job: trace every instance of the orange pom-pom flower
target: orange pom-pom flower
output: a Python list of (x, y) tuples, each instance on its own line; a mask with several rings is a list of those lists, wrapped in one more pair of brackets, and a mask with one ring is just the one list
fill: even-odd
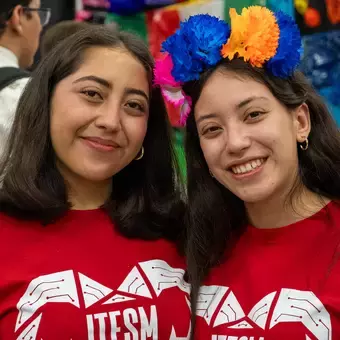
[(235, 9), (230, 9), (229, 13), (231, 21), (231, 34), (229, 39), (225, 45), (223, 45), (221, 52), (223, 57), (231, 60), (235, 57), (243, 57), (244, 61), (250, 62), (253, 67), (263, 67), (264, 63), (274, 56), (276, 53), (278, 46), (280, 31), (274, 15), (269, 9), (259, 6), (251, 6), (248, 8), (244, 8), (240, 16)]

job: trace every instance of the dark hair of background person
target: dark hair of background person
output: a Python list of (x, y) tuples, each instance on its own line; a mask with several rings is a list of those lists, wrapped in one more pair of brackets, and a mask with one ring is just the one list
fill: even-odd
[(58, 43), (64, 40), (73, 34), (85, 28), (88, 28), (93, 24), (85, 22), (80, 22), (69, 20), (65, 20), (67, 21), (62, 21), (48, 28), (42, 37), (40, 46), (41, 56), (43, 57), (49, 53)]
[(163, 99), (159, 89), (152, 89), (153, 60), (146, 45), (142, 40), (132, 34), (121, 32), (115, 32), (102, 26), (97, 26), (79, 31), (63, 41), (44, 58), (35, 71), (20, 100), (7, 146), (0, 165), (0, 211), (17, 218), (39, 220), (44, 224), (48, 224), (58, 219), (70, 209), (64, 180), (56, 166), (56, 156), (52, 146), (49, 127), (51, 98), (58, 83), (78, 69), (82, 64), (85, 51), (90, 47), (123, 48), (140, 61), (147, 73), (150, 87), (150, 108), (147, 133), (143, 145), (146, 152), (141, 160), (134, 161), (113, 176), (112, 194), (104, 206), (118, 230), (126, 237), (148, 239), (167, 238), (176, 241), (182, 229), (181, 219), (184, 212), (181, 196), (181, 183), (176, 160), (171, 140), (171, 132)]
[[(247, 218), (244, 202), (232, 193), (211, 176), (199, 142), (199, 138), (193, 112), (187, 120), (186, 139), (186, 146), (188, 189), (187, 244), (188, 279), (192, 286), (191, 299), (192, 311), (196, 310), (196, 304), (200, 285), (208, 274), (211, 268), (225, 261), (234, 243), (246, 228)], [(289, 110), (293, 110), (305, 102), (309, 107), (311, 123), (311, 131), (309, 137), (309, 147), (307, 151), (302, 151), (298, 146), (299, 176), (289, 198), (291, 202), (293, 192), (299, 188), (301, 183), (313, 192), (335, 200), (340, 199), (340, 137), (338, 128), (322, 99), (310, 85), (302, 74), (298, 72), (288, 79), (282, 79), (269, 75), (263, 68), (255, 68), (241, 59), (235, 59), (231, 61), (224, 60), (214, 69), (204, 73), (199, 81), (189, 83), (184, 86), (185, 92), (192, 97), (194, 109), (203, 87), (213, 72), (222, 71), (234, 72), (239, 76), (254, 80), (267, 86), (275, 97)], [(195, 325), (195, 311), (192, 315), (193, 329)]]
[[(13, 10), (16, 6), (20, 5), (24, 7), (28, 7), (32, 0), (1, 0), (0, 3), (0, 38), (3, 33), (4, 33), (6, 26), (6, 22), (8, 19), (8, 15), (12, 9)], [(31, 15), (28, 12), (27, 15)]]

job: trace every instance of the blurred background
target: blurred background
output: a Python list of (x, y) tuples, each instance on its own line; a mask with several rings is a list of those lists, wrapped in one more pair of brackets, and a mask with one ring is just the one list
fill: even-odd
[[(115, 26), (125, 30), (134, 32), (142, 37), (147, 42), (154, 57), (158, 55), (162, 42), (178, 28), (179, 22), (194, 14), (207, 13), (226, 19), (230, 7), (234, 7), (239, 11), (242, 7), (253, 5), (262, 5), (274, 10), (282, 10), (295, 18), (303, 37), (304, 53), (300, 68), (319, 92), (325, 99), (338, 124), (340, 124), (340, 0), (185, 0), (42, 0), (42, 6), (52, 8), (52, 16), (49, 26), (64, 20), (71, 20), (91, 22)], [(168, 107), (169, 116), (175, 132), (176, 148), (183, 171), (185, 166), (182, 146), (183, 140), (183, 131), (178, 125), (178, 111), (172, 107)], [(40, 57), (38, 52), (37, 63)]]

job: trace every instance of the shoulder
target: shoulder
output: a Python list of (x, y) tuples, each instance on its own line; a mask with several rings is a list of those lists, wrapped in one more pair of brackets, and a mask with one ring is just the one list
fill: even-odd
[(18, 219), (14, 217), (8, 215), (2, 212), (0, 212), (0, 230), (2, 230), (5, 228), (7, 228), (13, 226), (18, 226), (27, 223), (26, 221)]
[(18, 102), (23, 91), (30, 79), (31, 78), (23, 78), (15, 81), (11, 84), (0, 91), (0, 121), (2, 117), (10, 118), (15, 113)]
[(28, 82), (29, 82), (31, 78), (29, 77), (26, 77), (16, 80), (9, 85), (4, 88), (0, 91), (0, 98), (4, 98), (9, 95), (12, 97), (20, 97), (20, 96)]
[(320, 214), (320, 217), (328, 224), (333, 226), (338, 230), (340, 231), (340, 201), (330, 201), (332, 202), (328, 203), (322, 211), (322, 214)]
[(3, 244), (3, 249), (7, 243), (13, 243), (13, 240), (16, 240), (21, 238), (20, 233), (21, 235), (22, 231), (26, 229), (25, 221), (20, 220), (13, 217), (11, 217), (3, 213), (0, 213), (0, 238)]

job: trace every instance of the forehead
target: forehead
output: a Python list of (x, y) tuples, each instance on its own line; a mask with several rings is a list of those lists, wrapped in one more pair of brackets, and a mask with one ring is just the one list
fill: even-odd
[(199, 115), (211, 110), (216, 111), (233, 108), (246, 99), (250, 97), (265, 97), (271, 100), (275, 99), (270, 90), (263, 84), (247, 76), (242, 76), (232, 72), (218, 70), (212, 74), (205, 84), (195, 108), (195, 115)]
[(117, 83), (118, 80), (125, 84), (127, 83), (132, 87), (137, 87), (142, 89), (148, 93), (149, 86), (147, 73), (143, 65), (139, 61), (139, 60), (124, 49), (119, 48), (93, 47), (86, 50), (84, 54), (83, 62), (72, 76), (86, 76), (90, 74)]

